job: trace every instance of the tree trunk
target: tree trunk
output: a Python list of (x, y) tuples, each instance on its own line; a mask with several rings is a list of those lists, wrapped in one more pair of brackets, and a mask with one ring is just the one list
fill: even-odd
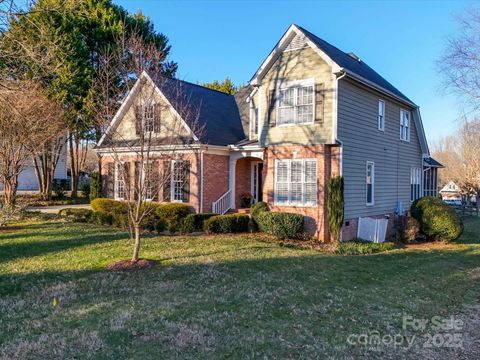
[(135, 224), (135, 234), (134, 249), (132, 258), (132, 262), (136, 262), (139, 260), (140, 242), (140, 226), (139, 224)]
[(10, 180), (4, 182), (4, 204), (7, 205), (11, 205), (11, 206), (15, 205), (16, 201), (17, 183), (17, 179), (8, 179)]
[[(69, 151), (70, 159), (71, 181), (71, 196), (72, 198), (76, 198), (78, 194), (78, 171), (77, 166), (78, 164), (76, 156), (77, 152), (75, 151), (73, 138), (73, 134), (70, 134), (69, 141)], [(77, 150), (78, 152), (78, 148), (77, 146)]]

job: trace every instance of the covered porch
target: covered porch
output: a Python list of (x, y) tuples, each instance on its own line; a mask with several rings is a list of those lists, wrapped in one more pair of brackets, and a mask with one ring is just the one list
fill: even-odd
[(212, 204), (212, 211), (215, 213), (223, 214), (230, 210), (240, 209), (249, 207), (253, 204), (263, 200), (263, 188), (262, 184), (263, 172), (263, 157), (264, 159), (263, 149), (257, 147), (250, 149), (231, 149), (229, 160), (229, 189), (225, 194)]

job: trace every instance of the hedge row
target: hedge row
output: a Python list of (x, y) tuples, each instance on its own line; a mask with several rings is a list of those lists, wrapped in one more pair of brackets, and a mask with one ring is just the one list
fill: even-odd
[(250, 217), (245, 214), (230, 214), (228, 215), (219, 215), (211, 217), (204, 221), (204, 230), (208, 233), (227, 233), (248, 232), (249, 228)]
[[(208, 233), (229, 233), (246, 232), (256, 227), (251, 226), (252, 222), (249, 215), (243, 214), (220, 215), (207, 213), (193, 214), (187, 204), (174, 203), (162, 204), (152, 202), (142, 205), (151, 208), (143, 219), (141, 225), (142, 229), (151, 231), (156, 230), (160, 232), (166, 229), (173, 232), (189, 233), (202, 230)], [(75, 222), (89, 222), (97, 224), (118, 226), (124, 229), (128, 228), (128, 203), (110, 199), (98, 198), (91, 201), (92, 210), (82, 209), (65, 209), (60, 212), (60, 216)], [(261, 202), (252, 206), (251, 213), (254, 225), (261, 231), (272, 234), (279, 239), (298, 239), (303, 237), (303, 216), (298, 214), (275, 212), (270, 212), (267, 204)]]

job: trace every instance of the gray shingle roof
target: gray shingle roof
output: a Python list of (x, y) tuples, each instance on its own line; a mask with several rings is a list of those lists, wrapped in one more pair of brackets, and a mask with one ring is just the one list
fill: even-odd
[(180, 115), (192, 129), (202, 143), (207, 144), (223, 146), (236, 143), (246, 137), (243, 129), (241, 120), (234, 96), (198, 85), (175, 79), (163, 78), (159, 81), (155, 81), (157, 85)]
[(353, 57), (327, 42), (301, 27), (297, 25), (300, 30), (338, 65), (348, 71), (352, 72), (385, 89), (406, 101), (413, 103), (411, 100), (364, 62), (356, 60)]

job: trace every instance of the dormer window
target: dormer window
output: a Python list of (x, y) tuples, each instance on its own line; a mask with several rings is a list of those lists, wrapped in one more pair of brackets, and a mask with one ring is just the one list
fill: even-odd
[(303, 81), (284, 86), (281, 85), (278, 91), (277, 102), (278, 116), (277, 125), (298, 124), (310, 124), (314, 122), (314, 86), (313, 81)]

